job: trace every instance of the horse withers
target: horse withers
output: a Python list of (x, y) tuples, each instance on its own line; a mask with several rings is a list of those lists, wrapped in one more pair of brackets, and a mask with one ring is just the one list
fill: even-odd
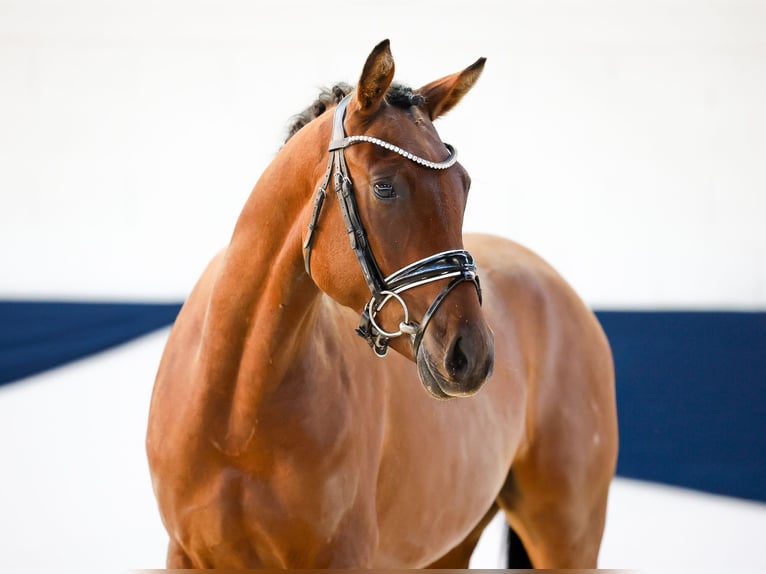
[(413, 90), (393, 83), (394, 63), (387, 40), (371, 51), (355, 89), (341, 84), (325, 93), (295, 122), (290, 137), (256, 184), (236, 225), (230, 244), (213, 259), (186, 301), (169, 336), (153, 392), (146, 445), (155, 494), (170, 538), (167, 567), (338, 568), (465, 567), (483, 529), (500, 509), (523, 543), (534, 567), (542, 568), (595, 568), (604, 524), (606, 501), (618, 451), (612, 359), (608, 343), (595, 317), (551, 266), (515, 242), (484, 235), (462, 237), (462, 220), (471, 181), (452, 147), (442, 142), (431, 122), (452, 109), (474, 85), (484, 66), (483, 58), (462, 71)]

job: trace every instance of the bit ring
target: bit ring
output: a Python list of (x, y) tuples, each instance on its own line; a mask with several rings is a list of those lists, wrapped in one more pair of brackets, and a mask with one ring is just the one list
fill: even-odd
[[(400, 295), (392, 291), (381, 291), (380, 295), (385, 295), (385, 299), (374, 309), (373, 308), (375, 303), (374, 299), (370, 301), (368, 305), (369, 317), (373, 327), (382, 335), (389, 338), (393, 338), (401, 336), (405, 332), (409, 333), (414, 327), (409, 323), (409, 312), (406, 304)], [(375, 316), (383, 307), (392, 298), (398, 301), (402, 307), (404, 314), (404, 319), (399, 325), (399, 330), (395, 332), (388, 332), (381, 328), (379, 324), (375, 320)]]

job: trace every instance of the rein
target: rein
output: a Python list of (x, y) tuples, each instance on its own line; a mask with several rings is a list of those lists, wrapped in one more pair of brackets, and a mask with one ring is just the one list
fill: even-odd
[[(360, 323), (355, 332), (365, 339), (378, 357), (385, 357), (391, 340), (405, 334), (410, 337), (416, 358), (425, 330), (431, 318), (449, 293), (462, 282), (470, 282), (474, 284), (481, 303), (482, 295), (475, 263), (472, 256), (465, 250), (449, 250), (432, 255), (408, 265), (386, 277), (382, 275), (368, 241), (359, 213), (345, 158), (344, 149), (358, 143), (370, 143), (392, 151), (426, 168), (441, 170), (453, 166), (457, 160), (457, 152), (452, 146), (445, 144), (450, 153), (449, 157), (441, 162), (433, 162), (419, 157), (388, 142), (368, 136), (346, 136), (344, 121), (351, 95), (349, 93), (338, 105), (334, 113), (332, 135), (328, 150), (330, 154), (323, 182), (317, 190), (312, 214), (303, 248), (306, 272), (311, 277), (310, 260), (313, 235), (318, 223), (330, 178), (334, 176), (334, 185), (351, 246), (356, 255), (371, 293), (371, 299), (362, 311)], [(434, 300), (419, 323), (410, 320), (408, 308), (401, 295), (404, 291), (436, 281), (451, 279)], [(396, 300), (402, 307), (404, 316), (397, 331), (389, 332), (381, 328), (376, 321), (376, 316), (390, 300)]]

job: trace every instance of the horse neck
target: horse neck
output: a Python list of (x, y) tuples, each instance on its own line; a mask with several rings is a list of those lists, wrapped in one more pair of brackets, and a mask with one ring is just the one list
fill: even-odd
[(289, 146), (290, 141), (268, 167), (254, 188), (241, 214), (212, 289), (204, 323), (199, 360), (203, 380), (201, 400), (215, 423), (225, 424), (221, 429), (228, 451), (242, 449), (252, 433), (252, 422), (265, 398), (280, 382), (310, 330), (305, 325), (316, 314), (321, 293), (304, 270), (302, 254), (302, 233), (307, 223), (311, 205), (314, 172), (306, 169), (307, 158), (316, 155), (318, 164), (322, 161), (320, 151), (310, 151), (308, 146)]

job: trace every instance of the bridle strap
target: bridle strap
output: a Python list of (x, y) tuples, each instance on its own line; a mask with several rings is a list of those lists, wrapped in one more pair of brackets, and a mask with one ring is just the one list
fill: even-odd
[(328, 149), (330, 153), (323, 181), (316, 193), (312, 215), (304, 245), (304, 263), (307, 274), (311, 277), (310, 260), (313, 236), (316, 229), (334, 166), (334, 185), (339, 201), (344, 222), (351, 246), (359, 261), (366, 282), (372, 294), (378, 293), (384, 290), (384, 279), (369, 245), (363, 225), (358, 214), (358, 209), (343, 150), (351, 145), (345, 136), (344, 121), (347, 107), (350, 100), (350, 95), (346, 95), (337, 106), (333, 120), (332, 138)]
[[(449, 293), (462, 282), (471, 282), (476, 289), (480, 304), (483, 298), (480, 283), (473, 258), (466, 250), (452, 250), (433, 255), (409, 265), (386, 278), (387, 295), (382, 301), (370, 300), (362, 314), (357, 333), (368, 340), (377, 354), (384, 356), (391, 337), (375, 328), (373, 317), (375, 312), (381, 310), (391, 297), (395, 297), (407, 290), (439, 280), (452, 279), (440, 292), (424, 314), (419, 324), (410, 332), (414, 353), (416, 357), (423, 336), (430, 320)], [(406, 317), (407, 307), (403, 305)]]
[[(322, 182), (317, 190), (304, 244), (304, 263), (307, 274), (311, 277), (310, 262), (312, 244), (329, 183), (334, 171), (334, 185), (350, 244), (360, 264), (362, 272), (371, 294), (371, 298), (361, 315), (361, 322), (356, 332), (366, 340), (378, 356), (385, 357), (391, 339), (406, 333), (410, 336), (416, 357), (426, 327), (434, 314), (449, 293), (459, 284), (466, 281), (474, 284), (481, 304), (481, 290), (475, 264), (471, 255), (466, 250), (453, 250), (436, 254), (406, 266), (384, 279), (370, 246), (359, 213), (344, 153), (345, 148), (358, 143), (371, 143), (388, 149), (427, 168), (436, 169), (447, 169), (456, 163), (457, 154), (454, 148), (446, 144), (450, 156), (445, 161), (435, 162), (421, 158), (385, 141), (367, 136), (345, 136), (344, 120), (351, 93), (342, 99), (334, 113), (331, 141), (328, 147), (329, 154), (328, 163)], [(450, 283), (443, 289), (429, 307), (419, 324), (410, 321), (406, 304), (399, 294), (417, 286), (444, 279), (451, 279)], [(405, 318), (395, 333), (385, 332), (375, 321), (375, 316), (393, 297), (403, 306)]]
[(318, 188), (315, 196), (311, 219), (308, 225), (307, 232), (303, 247), (304, 253), (304, 265), (307, 274), (311, 277), (310, 266), (310, 259), (314, 233), (318, 225), (318, 222), (326, 195), (327, 186), (328, 186), (332, 171), (334, 160), (333, 154), (331, 152), (323, 182)]
[[(432, 317), (450, 292), (461, 283), (470, 280), (459, 275), (451, 281), (438, 295), (424, 315), (417, 331), (412, 340), (414, 356), (417, 357), (420, 344), (426, 328)], [(480, 303), (482, 298), (481, 293), (481, 289), (478, 282), (478, 276), (473, 279), (479, 295)]]
[[(366, 282), (373, 296), (385, 289), (385, 283), (381, 272), (370, 247), (359, 213), (355, 195), (353, 191), (353, 185), (349, 177), (343, 147), (331, 152), (336, 156), (335, 185), (344, 222), (351, 246), (360, 264)], [(341, 121), (339, 129), (343, 129)]]

